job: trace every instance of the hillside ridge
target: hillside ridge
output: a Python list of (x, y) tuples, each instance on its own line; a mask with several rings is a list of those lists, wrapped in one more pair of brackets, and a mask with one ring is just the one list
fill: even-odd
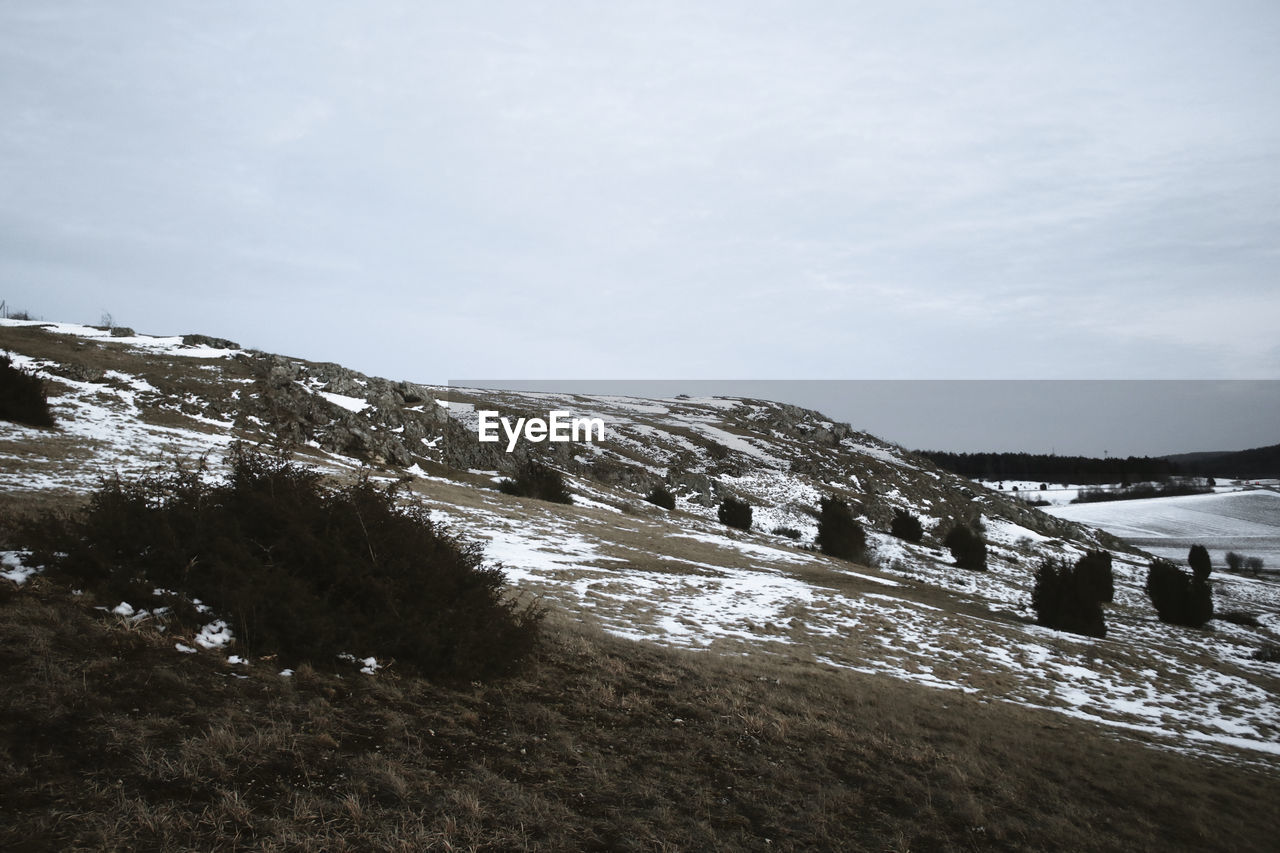
[[(812, 411), (776, 402), (735, 398), (653, 399), (449, 388), (370, 377), (336, 365), (241, 349), (217, 338), (127, 336), (82, 326), (8, 321), (0, 325), (0, 347), (46, 379), (58, 427), (47, 431), (0, 423), (0, 480), (8, 506), (64, 505), (85, 496), (104, 477), (138, 475), (180, 459), (206, 456), (217, 466), (233, 442), (280, 447), (339, 481), (363, 474), (404, 484), (403, 496), (428, 508), (433, 518), (482, 543), (517, 592), (539, 596), (569, 617), (620, 636), (663, 645), (880, 675), (1083, 718), (1113, 733), (1249, 764), (1271, 764), (1280, 754), (1276, 666), (1254, 657), (1280, 630), (1280, 596), (1270, 581), (1214, 574), (1219, 612), (1248, 612), (1253, 625), (1216, 620), (1210, 632), (1189, 631), (1158, 622), (1143, 589), (1148, 556), (1099, 531), (1057, 518), (938, 468), (923, 458)], [(1115, 557), (1116, 597), (1105, 613), (1110, 633), (1101, 641), (1036, 626), (1029, 599), (1036, 566), (1047, 559), (1072, 561), (1094, 548), (1107, 548)], [(513, 453), (476, 439), (478, 409), (545, 418), (552, 409), (605, 419), (608, 439), (598, 443), (524, 443)], [(814, 551), (815, 507), (829, 494), (846, 499), (868, 530), (870, 566), (835, 560)], [(564, 471), (576, 504), (567, 506), (502, 495), (495, 483), (530, 455)], [(956, 568), (940, 539), (951, 525), (973, 522), (986, 526), (989, 572)], [(733, 531), (718, 523), (716, 508), (725, 495), (740, 497), (754, 509), (751, 531)], [(925, 538), (917, 545), (888, 535), (889, 523), (898, 510), (920, 517)], [(663, 510), (642, 499), (658, 483), (676, 495), (676, 510)]]

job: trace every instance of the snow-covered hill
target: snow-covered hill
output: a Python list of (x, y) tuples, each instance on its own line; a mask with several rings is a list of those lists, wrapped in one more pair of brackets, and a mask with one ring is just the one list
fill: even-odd
[[(1280, 631), (1280, 590), (1270, 582), (1215, 575), (1218, 612), (1240, 610), (1258, 616), (1260, 628), (1216, 620), (1210, 632), (1160, 624), (1143, 591), (1147, 558), (1107, 534), (1045, 513), (938, 469), (926, 460), (813, 412), (769, 401), (721, 398), (648, 400), (430, 387), (364, 376), (342, 368), (241, 349), (231, 342), (197, 336), (154, 338), (66, 324), (2, 321), (0, 346), (46, 379), (58, 428), (51, 432), (0, 422), (0, 481), (8, 504), (43, 505), (89, 493), (103, 475), (138, 473), (206, 453), (215, 466), (232, 441), (287, 443), (300, 458), (341, 478), (365, 467), (376, 476), (407, 480), (406, 496), (462, 532), (486, 542), (489, 557), (504, 564), (514, 589), (541, 596), (569, 616), (595, 621), (614, 633), (651, 642), (736, 655), (770, 655), (804, 666), (871, 672), (1095, 720), (1121, 737), (1131, 732), (1179, 748), (1274, 765), (1280, 761), (1279, 668), (1253, 656)], [(1035, 626), (1029, 604), (1034, 567), (1047, 556), (1074, 558), (1102, 544), (1116, 555), (1117, 602), (1106, 610), (1109, 636), (1098, 641)], [(523, 444), (517, 456), (476, 440), (477, 411), (544, 417), (553, 409), (606, 422), (604, 443)], [(873, 566), (852, 565), (813, 552), (814, 506), (827, 493), (848, 498), (872, 532)], [(578, 502), (566, 507), (503, 495), (491, 487), (523, 451), (538, 455), (565, 471)], [(980, 514), (992, 548), (989, 573), (957, 569), (937, 540), (949, 524)], [(731, 531), (716, 520), (716, 505), (728, 494), (747, 500), (755, 509), (752, 532)], [(927, 535), (922, 545), (906, 543), (885, 532), (898, 508), (920, 516)], [(641, 499), (658, 483), (677, 494), (677, 508), (668, 512)], [(9, 554), (4, 576), (22, 578), (21, 555)], [(784, 527), (801, 531), (799, 541), (769, 532)]]

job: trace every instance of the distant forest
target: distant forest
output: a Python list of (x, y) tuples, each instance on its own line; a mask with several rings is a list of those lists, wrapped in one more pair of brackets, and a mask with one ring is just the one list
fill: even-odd
[(939, 451), (916, 451), (941, 467), (972, 480), (1016, 480), (1063, 484), (1098, 485), (1119, 483), (1162, 482), (1175, 477), (1224, 477), (1244, 479), (1280, 478), (1280, 444), (1237, 452), (1203, 453), (1164, 457), (1099, 458), (1021, 453), (955, 453)]

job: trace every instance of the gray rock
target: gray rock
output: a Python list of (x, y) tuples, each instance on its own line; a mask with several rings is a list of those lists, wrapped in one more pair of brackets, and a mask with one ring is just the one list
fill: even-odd
[(184, 345), (193, 347), (200, 346), (204, 346), (219, 349), (231, 349), (236, 350), (240, 349), (240, 344), (226, 339), (208, 336), (200, 334), (188, 334), (182, 336), (182, 341)]
[(101, 383), (105, 377), (105, 371), (100, 368), (93, 367), (77, 362), (65, 362), (51, 365), (46, 368), (50, 373), (79, 382)]

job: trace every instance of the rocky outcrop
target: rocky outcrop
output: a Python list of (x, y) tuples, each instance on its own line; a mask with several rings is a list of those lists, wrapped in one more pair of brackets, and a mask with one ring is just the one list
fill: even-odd
[(89, 366), (76, 361), (50, 363), (44, 367), (51, 373), (79, 382), (99, 383), (105, 379), (105, 372), (102, 368)]
[(844, 440), (859, 435), (848, 424), (831, 422), (818, 412), (787, 404), (769, 404), (753, 425), (757, 430), (762, 426), (788, 437), (827, 447), (836, 447)]
[(462, 468), (497, 467), (491, 446), (480, 445), (463, 425), (450, 418), (434, 396), (421, 385), (369, 377), (331, 363), (313, 364), (280, 356), (254, 353), (237, 356), (248, 363), (255, 381), (242, 395), (239, 423), (247, 428), (260, 424), (282, 445), (313, 443), (330, 452), (351, 456), (370, 464), (408, 467), (419, 461), (430, 460)]
[(723, 499), (725, 495), (724, 490), (717, 481), (703, 473), (674, 470), (669, 474), (668, 479), (674, 493), (702, 506), (709, 507), (718, 505)]
[(202, 346), (218, 349), (223, 349), (236, 350), (241, 349), (240, 345), (236, 342), (225, 339), (199, 334), (188, 334), (182, 336), (182, 341), (184, 345), (193, 347)]

